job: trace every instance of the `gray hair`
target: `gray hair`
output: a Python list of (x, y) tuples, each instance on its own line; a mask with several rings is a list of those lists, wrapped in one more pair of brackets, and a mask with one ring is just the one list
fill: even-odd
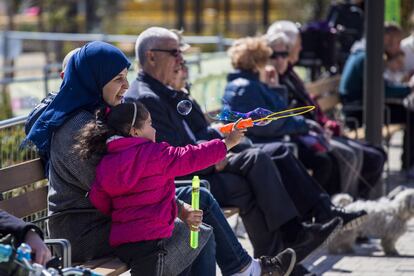
[(297, 24), (291, 21), (283, 20), (279, 20), (281, 21), (276, 21), (268, 28), (266, 36), (270, 37), (278, 33), (284, 33), (288, 39), (288, 43), (291, 48), (296, 42), (300, 34), (299, 27)]
[(291, 47), (290, 41), (288, 37), (285, 33), (281, 32), (270, 35), (268, 35), (266, 36), (267, 40), (269, 46), (272, 47), (276, 45), (281, 44), (287, 47), (288, 49), (288, 51)]
[(136, 58), (139, 62), (141, 66), (145, 64), (146, 59), (145, 55), (147, 51), (157, 47), (162, 44), (162, 40), (167, 39), (171, 39), (178, 40), (177, 35), (167, 29), (160, 27), (150, 27), (141, 33), (138, 37), (135, 44), (135, 52)]
[(80, 50), (79, 46), (78, 48), (76, 48), (72, 50), (68, 53), (66, 55), (63, 60), (62, 65), (62, 72), (64, 72), (68, 63), (70, 59), (76, 52)]

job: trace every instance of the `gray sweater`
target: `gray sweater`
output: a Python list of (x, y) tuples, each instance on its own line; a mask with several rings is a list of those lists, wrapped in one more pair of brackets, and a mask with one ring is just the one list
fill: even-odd
[[(98, 156), (89, 160), (81, 160), (73, 150), (75, 139), (81, 129), (90, 121), (94, 119), (93, 114), (85, 111), (81, 111), (69, 119), (55, 132), (52, 138), (51, 147), (49, 175), (49, 183), (48, 206), (50, 214), (63, 211), (79, 209), (89, 209), (94, 208), (88, 199), (87, 194), (94, 179), (95, 175), (95, 168), (99, 160)], [(96, 211), (84, 213), (67, 214), (54, 218), (49, 221), (49, 230), (52, 238), (66, 238), (71, 242), (73, 261), (82, 261), (112, 254), (113, 251), (109, 245), (109, 240), (110, 218), (101, 214)]]

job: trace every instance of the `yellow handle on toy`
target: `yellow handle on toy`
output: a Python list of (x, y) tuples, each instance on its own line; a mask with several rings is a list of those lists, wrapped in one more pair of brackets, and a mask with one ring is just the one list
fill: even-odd
[[(198, 210), (199, 208), (199, 199), (200, 181), (199, 176), (194, 176), (192, 180), (192, 203), (191, 203), (193, 210)], [(197, 249), (198, 247), (199, 236), (197, 235), (200, 234), (196, 231), (190, 231), (190, 247), (194, 249)]]

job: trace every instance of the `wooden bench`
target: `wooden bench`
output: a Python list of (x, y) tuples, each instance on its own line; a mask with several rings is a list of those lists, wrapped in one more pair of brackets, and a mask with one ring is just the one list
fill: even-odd
[[(338, 89), (341, 76), (339, 75), (334, 75), (334, 76), (318, 80), (314, 82), (308, 83), (305, 85), (307, 90), (317, 101), (323, 111), (332, 116), (333, 116), (343, 108), (340, 102), (339, 90)], [(398, 131), (402, 130), (404, 126), (403, 124), (390, 124), (388, 123), (383, 126), (382, 132), (384, 140), (388, 143), (392, 136), (394, 134)], [(358, 127), (360, 128), (344, 130), (344, 134), (350, 138), (355, 139), (359, 139), (363, 140), (365, 136), (365, 127)], [(385, 103), (391, 103), (394, 99), (387, 99)]]
[[(34, 183), (42, 181), (45, 182), (45, 175), (42, 163), (40, 159), (36, 159), (8, 167), (0, 169), (0, 192), (6, 192), (18, 188), (22, 188)], [(47, 188), (46, 183), (43, 185), (31, 185), (33, 189), (26, 189), (27, 191), (21, 195), (0, 201), (0, 208), (18, 217), (22, 218), (47, 209)], [(106, 258), (98, 259), (82, 264), (76, 264), (90, 269), (98, 273), (105, 275), (118, 275), (128, 270), (127, 266), (118, 259), (113, 257), (114, 258)], [(71, 260), (69, 260), (68, 266), (71, 266)]]
[[(47, 197), (48, 189), (46, 182), (43, 165), (39, 158), (1, 169), (0, 170), (0, 191), (1, 193), (13, 190), (19, 188), (25, 188), (26, 192), (17, 196), (6, 199), (0, 201), (0, 209), (4, 210), (18, 217), (22, 218), (43, 211), (47, 209)], [(117, 258), (113, 257), (97, 259), (81, 264), (77, 264), (92, 270), (103, 275), (118, 275), (128, 270), (127, 266)], [(222, 208), (226, 218), (239, 213), (239, 208)], [(68, 254), (69, 259), (66, 263), (67, 266), (71, 266), (70, 251)], [(44, 182), (37, 185), (31, 185), (32, 188), (28, 189), (28, 185), (40, 182)], [(50, 243), (55, 244), (60, 241), (55, 240), (51, 240)]]

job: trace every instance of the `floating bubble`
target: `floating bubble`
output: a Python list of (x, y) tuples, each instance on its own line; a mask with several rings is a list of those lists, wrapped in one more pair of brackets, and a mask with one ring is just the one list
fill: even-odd
[[(255, 110), (245, 113), (243, 113), (235, 111), (231, 111), (227, 109), (223, 110), (213, 118), (220, 121), (230, 122), (232, 122), (236, 121), (241, 118), (241, 119), (245, 119), (250, 118), (254, 120), (258, 119), (263, 118), (273, 113), (273, 112), (263, 108), (256, 108)], [(270, 120), (264, 120), (266, 121), (261, 121), (254, 124), (257, 125), (263, 126), (268, 124), (272, 121)]]
[[(254, 120), (258, 119), (263, 118), (273, 113), (273, 112), (263, 108), (256, 108), (256, 109), (247, 113), (247, 117), (251, 118)], [(272, 121), (270, 120), (263, 120), (265, 121), (260, 121), (255, 123), (255, 125), (264, 126), (270, 123)]]
[(189, 100), (181, 100), (177, 105), (177, 112), (182, 115), (185, 116), (189, 114), (191, 112), (192, 108), (192, 102)]

